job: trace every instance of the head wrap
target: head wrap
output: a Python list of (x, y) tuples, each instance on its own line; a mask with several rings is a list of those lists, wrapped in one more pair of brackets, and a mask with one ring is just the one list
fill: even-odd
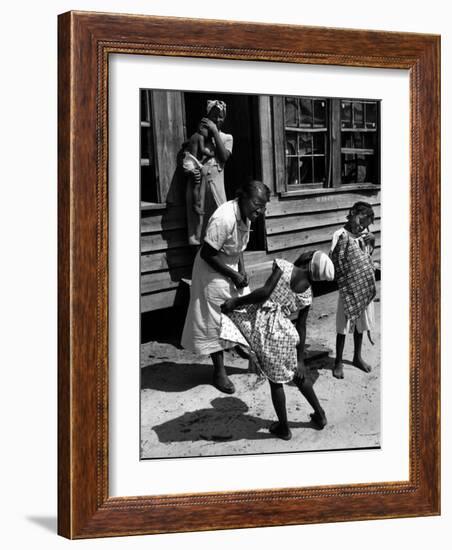
[(330, 281), (334, 280), (335, 271), (334, 270), (334, 266), (331, 260), (328, 255), (323, 252), (318, 250), (314, 254), (311, 260), (309, 270), (310, 268), (311, 277), (313, 281)]
[(215, 107), (222, 113), (226, 116), (226, 103), (222, 101), (218, 100), (207, 100), (206, 114), (209, 115), (210, 111)]

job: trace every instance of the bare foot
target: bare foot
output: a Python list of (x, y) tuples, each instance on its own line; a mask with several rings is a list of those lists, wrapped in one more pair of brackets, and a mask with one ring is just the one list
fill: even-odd
[(270, 433), (281, 439), (285, 440), (286, 441), (290, 440), (292, 438), (292, 434), (289, 428), (282, 428), (279, 422), (275, 422), (270, 425), (269, 429)]
[(234, 385), (228, 377), (224, 374), (225, 375), (214, 376), (213, 380), (213, 384), (215, 388), (216, 388), (220, 391), (227, 394), (231, 394), (235, 393), (235, 389)]
[(343, 367), (343, 363), (341, 362), (337, 363), (335, 363), (333, 370), (333, 376), (338, 379), (343, 379), (344, 377)]
[(325, 414), (323, 410), (321, 411), (317, 411), (313, 413), (310, 415), (312, 423), (315, 425), (316, 429), (321, 430), (327, 425), (327, 419)]
[(358, 369), (362, 370), (367, 373), (370, 373), (372, 369), (370, 365), (365, 362), (362, 358), (358, 357), (354, 357), (353, 361), (353, 365), (357, 367)]

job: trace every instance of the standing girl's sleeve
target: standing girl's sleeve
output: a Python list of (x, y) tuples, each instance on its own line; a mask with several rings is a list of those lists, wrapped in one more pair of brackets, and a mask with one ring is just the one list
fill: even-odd
[(342, 228), (338, 230), (333, 234), (331, 245), (329, 254), (331, 255), (334, 250), (335, 246), (336, 247), (338, 240), (340, 236), (343, 232), (343, 228)]

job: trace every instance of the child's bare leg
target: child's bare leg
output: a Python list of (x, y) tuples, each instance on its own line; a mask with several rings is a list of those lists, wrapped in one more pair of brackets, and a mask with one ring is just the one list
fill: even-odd
[(235, 388), (233, 384), (227, 375), (224, 364), (224, 356), (223, 351), (219, 351), (211, 354), (211, 358), (213, 363), (214, 369), (213, 380), (213, 384), (216, 388), (224, 393), (231, 394), (235, 392)]
[(274, 435), (285, 440), (291, 440), (292, 435), (288, 425), (285, 394), (283, 385), (279, 383), (275, 383), (269, 380), (271, 393), (272, 402), (279, 421), (274, 423), (270, 426), (269, 431)]
[(358, 368), (362, 370), (367, 373), (371, 372), (371, 366), (365, 362), (362, 358), (362, 353), (363, 333), (359, 333), (355, 327), (354, 336), (354, 351), (353, 364)]
[(324, 411), (319, 402), (313, 387), (312, 381), (304, 377), (303, 379), (295, 378), (294, 381), (302, 395), (304, 396), (313, 409), (315, 413), (311, 414), (311, 418), (314, 423), (319, 428), (317, 429), (322, 429), (326, 426), (327, 422), (325, 411)]
[(199, 170), (193, 172), (192, 184), (193, 188), (192, 192), (193, 194), (193, 209), (198, 215), (202, 215), (201, 196), (201, 174)]
[(345, 334), (341, 334), (337, 333), (336, 340), (336, 357), (334, 366), (333, 371), (333, 375), (335, 378), (342, 379), (344, 378), (342, 358), (343, 358), (343, 353), (345, 341)]

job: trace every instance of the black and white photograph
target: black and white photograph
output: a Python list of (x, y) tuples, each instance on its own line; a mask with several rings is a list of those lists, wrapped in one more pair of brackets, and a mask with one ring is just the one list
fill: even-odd
[(380, 447), (380, 279), (381, 275), (380, 122), (381, 101), (377, 98), (325, 97), (302, 96), (278, 96), (140, 89), (141, 242), (141, 446), (140, 459), (221, 456), (332, 450), (374, 449)]

